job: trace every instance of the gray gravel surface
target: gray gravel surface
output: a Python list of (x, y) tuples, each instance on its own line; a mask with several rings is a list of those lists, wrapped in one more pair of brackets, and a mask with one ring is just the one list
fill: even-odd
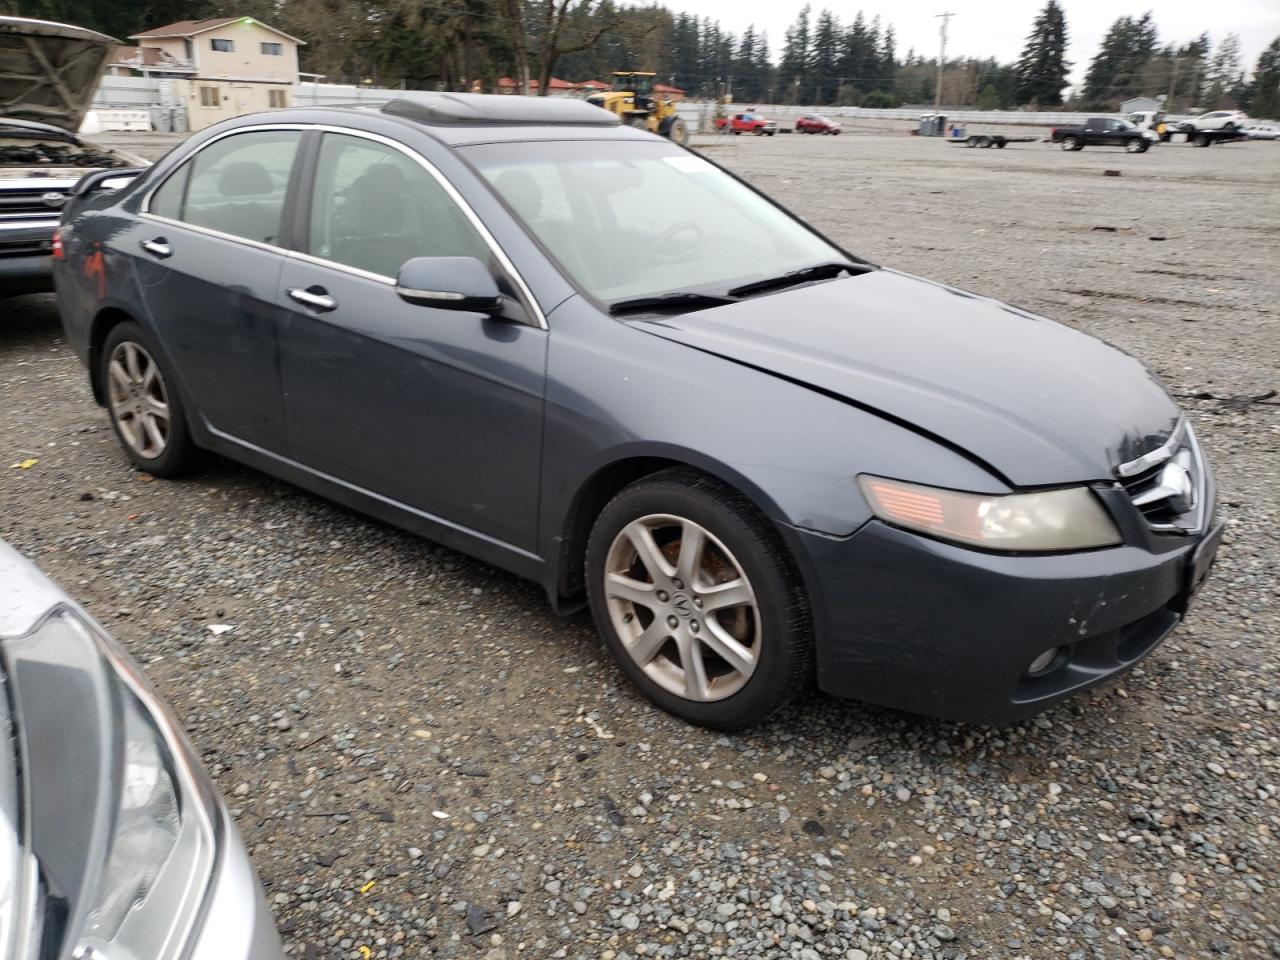
[[(129, 468), (59, 331), (52, 297), (32, 297), (0, 304), (0, 532), (74, 593), (131, 649), (172, 702), (236, 816), (293, 955), (311, 958), (817, 958), (1280, 957), (1280, 921), (1280, 638), (1275, 567), (1280, 554), (1280, 408), (1239, 400), (1280, 386), (1280, 143), (1065, 154), (1039, 144), (984, 151), (854, 131), (838, 138), (718, 139), (707, 151), (866, 257), (1010, 300), (1099, 335), (1145, 359), (1183, 401), (1216, 466), (1228, 535), (1214, 576), (1181, 630), (1124, 680), (1065, 703), (1036, 720), (995, 730), (942, 723), (813, 696), (762, 729), (731, 738), (691, 728), (653, 709), (624, 684), (583, 617), (557, 619), (532, 585), (224, 461), (185, 482), (156, 481)], [(168, 143), (131, 137), (131, 147), (161, 152)]]

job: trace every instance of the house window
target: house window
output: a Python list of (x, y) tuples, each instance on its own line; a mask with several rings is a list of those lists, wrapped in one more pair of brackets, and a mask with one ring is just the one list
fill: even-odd
[(281, 56), (283, 52), (282, 44), (277, 42), (260, 42), (260, 48), (261, 54), (272, 56)]
[(200, 104), (203, 107), (220, 107), (221, 101), (219, 87), (199, 86)]
[(269, 105), (270, 108), (283, 108), (288, 106), (286, 96), (286, 91), (278, 89), (268, 89)]
[(234, 52), (234, 41), (227, 39), (215, 39), (210, 40), (212, 50), (220, 52)]

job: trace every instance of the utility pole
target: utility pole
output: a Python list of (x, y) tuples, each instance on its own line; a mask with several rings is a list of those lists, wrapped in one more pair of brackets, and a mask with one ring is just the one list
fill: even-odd
[(938, 83), (933, 92), (933, 112), (937, 113), (942, 107), (942, 66), (947, 60), (947, 25), (955, 15), (954, 13), (940, 13), (935, 16), (942, 18), (942, 28), (939, 32), (942, 36), (942, 48), (938, 52)]
[(1175, 56), (1173, 60), (1169, 90), (1165, 107), (1166, 110), (1173, 110), (1173, 106), (1176, 92), (1176, 83), (1178, 75), (1180, 62), (1180, 58)]

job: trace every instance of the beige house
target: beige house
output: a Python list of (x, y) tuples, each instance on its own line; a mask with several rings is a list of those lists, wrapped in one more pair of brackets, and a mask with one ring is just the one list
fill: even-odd
[(173, 23), (131, 36), (141, 47), (140, 58), (181, 66), (169, 75), (190, 77), (187, 97), (188, 129), (198, 130), (228, 118), (262, 110), (292, 105), (294, 89), (298, 81), (298, 47), (305, 42), (249, 17), (222, 17)]

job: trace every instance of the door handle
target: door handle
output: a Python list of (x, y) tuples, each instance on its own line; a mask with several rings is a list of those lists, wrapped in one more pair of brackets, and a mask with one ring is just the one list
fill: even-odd
[(172, 252), (167, 240), (163, 237), (159, 237), (154, 239), (144, 240), (140, 242), (141, 247), (158, 258), (163, 259), (171, 256)]
[(337, 308), (337, 301), (326, 293), (322, 287), (316, 286), (307, 289), (299, 288), (288, 288), (287, 295), (294, 300), (320, 311), (331, 311)]

